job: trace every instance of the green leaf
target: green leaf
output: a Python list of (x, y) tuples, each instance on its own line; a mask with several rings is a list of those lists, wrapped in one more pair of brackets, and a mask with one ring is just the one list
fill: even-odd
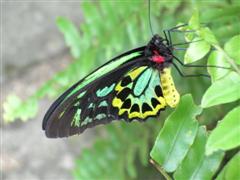
[(228, 19), (235, 15), (236, 16), (238, 16), (239, 12), (239, 7), (240, 9), (239, 2), (240, 1), (236, 0), (238, 1), (238, 5), (234, 4), (236, 5), (230, 6), (225, 6), (224, 9), (221, 8), (214, 9), (210, 8), (205, 10), (207, 11), (203, 11), (205, 12), (201, 14), (201, 20), (203, 20), (203, 22), (210, 22), (214, 20), (214, 21), (220, 19), (218, 20), (222, 21), (223, 17), (227, 17)]
[(12, 122), (16, 119), (19, 118), (23, 121), (25, 121), (30, 118), (33, 118), (37, 113), (38, 106), (37, 101), (35, 98), (30, 98), (26, 101), (23, 102), (18, 96), (14, 95), (9, 95), (3, 105), (4, 112), (3, 117), (6, 123), (7, 122)]
[(209, 154), (218, 150), (228, 150), (236, 147), (240, 145), (240, 139), (239, 141), (240, 135), (240, 125), (239, 127), (240, 121), (240, 106), (238, 106), (227, 114), (218, 124), (216, 128), (211, 133), (206, 146), (206, 153)]
[(145, 155), (148, 154), (149, 154), (149, 139), (150, 141), (149, 134), (151, 132), (146, 131), (148, 132), (141, 138), (140, 146), (139, 147), (139, 157), (142, 164), (142, 165), (147, 166), (148, 164), (148, 159), (149, 157)]
[(198, 38), (194, 38), (193, 41), (198, 41), (196, 42), (191, 43), (186, 52), (184, 57), (184, 61), (187, 65), (187, 63), (191, 63), (201, 59), (208, 53), (211, 47), (209, 43), (205, 41), (201, 40)]
[[(117, 122), (112, 124), (106, 125), (107, 129), (106, 136), (108, 138), (97, 137), (97, 141), (94, 143), (93, 148), (84, 150), (80, 158), (76, 161), (76, 165), (73, 172), (76, 179), (80, 180), (81, 179), (127, 179), (126, 177), (137, 178), (136, 161), (137, 157), (139, 160), (139, 156), (144, 156), (143, 159), (148, 158), (148, 149), (145, 149), (145, 154), (141, 154), (141, 149), (146, 148), (145, 144), (150, 142), (149, 141), (148, 137), (150, 133), (153, 133), (153, 126), (151, 125), (146, 128), (143, 126), (147, 124), (141, 124), (136, 122), (130, 123), (121, 122)], [(138, 130), (141, 129), (141, 131)]]
[(239, 50), (240, 44), (240, 35), (236, 35), (238, 36), (235, 36), (228, 41), (225, 45), (224, 48), (228, 55), (235, 60), (236, 63), (240, 65), (240, 48)]
[(237, 73), (233, 72), (230, 72), (226, 77), (219, 80), (213, 83), (207, 90), (204, 95), (202, 99), (201, 106), (205, 108), (216, 105), (220, 104), (227, 103), (240, 99), (240, 90), (239, 92), (240, 86), (240, 77)]
[(217, 177), (216, 180), (239, 180), (240, 178), (239, 168), (240, 164), (240, 152), (238, 152), (227, 164)]
[(130, 176), (131, 177), (136, 178), (137, 174), (137, 173), (134, 163), (135, 158), (134, 154), (136, 154), (135, 152), (137, 149), (133, 147), (134, 148), (130, 148), (126, 154), (127, 164), (127, 171)]
[(192, 16), (189, 21), (189, 25), (191, 28), (197, 30), (195, 29), (199, 29), (200, 25), (199, 17), (199, 13), (198, 9), (195, 9)]
[(200, 38), (212, 45), (218, 45), (218, 42), (215, 36), (211, 30), (207, 27), (203, 27), (205, 28), (202, 28), (198, 31), (197, 32)]
[(57, 23), (58, 27), (60, 30), (64, 35), (66, 43), (70, 48), (71, 50), (71, 52), (74, 58), (79, 58), (80, 54), (81, 44), (81, 38), (77, 28), (75, 26), (72, 22), (65, 18), (61, 17), (60, 16), (57, 20)]
[(186, 95), (182, 97), (180, 102), (175, 111), (169, 116), (159, 134), (156, 140), (153, 148), (150, 155), (155, 161), (159, 164), (168, 172), (173, 172), (177, 167), (181, 161), (182, 161), (193, 142), (198, 128), (198, 124), (195, 117), (203, 111), (199, 107), (195, 105), (191, 96), (192, 95)]
[[(208, 65), (212, 66), (229, 67), (230, 67), (230, 64), (226, 61), (225, 56), (222, 52), (218, 51), (212, 51), (208, 59)], [(214, 81), (215, 81), (224, 77), (228, 74), (230, 70), (218, 68), (212, 67), (208, 67), (208, 71), (211, 76), (213, 82)]]
[(137, 39), (135, 31), (136, 24), (137, 23), (133, 22), (129, 24), (128, 24), (126, 28), (127, 28), (127, 32), (130, 39), (130, 41), (133, 47), (134, 46), (137, 44)]
[(187, 154), (185, 158), (174, 174), (174, 179), (179, 180), (187, 179), (188, 180), (199, 180), (212, 179), (212, 177), (215, 173), (219, 166), (223, 157), (224, 153), (220, 152), (215, 153), (209, 156), (205, 156), (205, 146), (207, 139), (207, 135), (206, 131), (204, 127), (199, 127), (197, 135), (195, 140), (193, 144)]

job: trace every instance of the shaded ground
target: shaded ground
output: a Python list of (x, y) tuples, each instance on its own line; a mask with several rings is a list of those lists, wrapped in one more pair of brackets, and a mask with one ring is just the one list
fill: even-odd
[[(1, 113), (2, 111), (2, 103), (8, 94), (13, 92), (23, 98), (25, 98), (30, 95), (42, 84), (56, 72), (65, 67), (71, 59), (65, 46), (63, 39), (56, 26), (55, 21), (57, 16), (66, 16), (78, 25), (81, 20), (80, 3), (76, 1), (66, 2), (60, 0), (48, 1), (15, 1), (9, 0), (1, 2), (1, 31), (2, 35), (1, 40), (1, 93)], [(41, 128), (42, 119), (47, 109), (52, 101), (45, 99), (40, 102), (40, 109), (36, 118), (25, 122), (17, 121), (11, 124), (3, 124), (1, 115), (1, 163), (4, 163), (0, 168), (3, 179), (10, 180), (36, 180), (40, 179), (48, 180), (57, 179), (61, 180), (72, 179), (71, 170), (73, 169), (75, 157), (79, 154), (82, 148), (90, 146), (94, 135), (94, 130), (87, 131), (80, 136), (72, 137), (68, 139), (47, 139)]]
[(57, 17), (62, 16), (67, 18), (77, 25), (79, 25), (82, 19), (80, 4), (80, 1), (76, 0), (70, 2), (61, 0), (47, 1), (49, 0), (32, 0), (28, 1), (20, 0), (3, 0), (3, 3), (1, 0), (1, 29), (3, 33), (1, 41), (2, 44), (1, 49), (3, 59), (2, 63), (4, 72), (0, 75), (9, 77), (9, 74), (13, 74), (28, 65), (37, 62), (41, 62), (57, 55), (65, 48), (65, 44), (63, 40), (62, 35), (57, 28), (56, 21)]
[[(82, 148), (90, 146), (93, 138), (93, 130), (87, 131), (80, 136), (77, 136), (66, 139), (50, 139), (46, 138), (44, 133), (41, 128), (42, 119), (47, 109), (50, 105), (51, 101), (45, 99), (40, 102), (40, 110), (36, 118), (25, 122), (16, 121), (16, 122), (12, 124), (2, 125), (1, 129), (3, 136), (3, 140), (1, 143), (3, 149), (2, 153), (4, 166), (2, 170), (4, 179), (9, 179), (13, 180), (18, 179), (64, 179), (71, 179), (71, 170), (73, 169), (74, 159), (80, 152)], [(25, 71), (25, 73), (13, 79), (4, 85), (3, 96), (5, 96), (10, 90), (14, 89), (14, 92), (23, 96), (27, 96), (27, 94), (31, 94), (36, 88), (38, 86), (59, 68), (55, 67), (63, 67), (67, 57), (55, 60), (50, 63), (44, 63), (36, 65)]]

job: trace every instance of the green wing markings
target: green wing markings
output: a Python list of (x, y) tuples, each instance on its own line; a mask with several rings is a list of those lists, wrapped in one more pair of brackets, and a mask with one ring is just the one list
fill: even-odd
[(87, 124), (92, 122), (93, 119), (88, 117), (88, 116), (81, 122), (81, 126), (87, 125)]
[(72, 106), (78, 107), (80, 104), (80, 102), (78, 101)]
[(93, 108), (94, 106), (93, 102), (92, 104), (91, 102), (88, 107), (89, 108)]
[(85, 95), (86, 93), (86, 91), (84, 91), (78, 95), (77, 98), (79, 99)]
[(139, 52), (135, 52), (128, 55), (124, 56), (121, 58), (111, 62), (108, 64), (104, 66), (103, 66), (88, 76), (76, 87), (75, 87), (63, 101), (64, 101), (69, 97), (74, 94), (82, 88), (91, 82), (108, 73), (122, 64), (127, 61), (131, 59), (140, 55), (142, 54)]
[(65, 112), (66, 111), (63, 111), (59, 114), (58, 119), (60, 119), (62, 117)]
[[(65, 98), (63, 102), (69, 97), (81, 89), (81, 87), (79, 86), (75, 87), (77, 88), (73, 88), (75, 89), (71, 91)], [(77, 98), (80, 98), (85, 95), (86, 91), (84, 91), (78, 95)]]
[(80, 127), (80, 119), (81, 109), (80, 108), (78, 109), (77, 110), (75, 114), (71, 123), (71, 126), (75, 126)]
[(149, 86), (146, 90), (143, 97), (142, 96), (141, 101), (142, 103), (146, 101), (146, 103), (150, 105), (151, 108), (154, 108), (152, 104), (151, 99), (155, 97), (154, 95), (155, 95), (154, 87), (159, 86), (160, 84), (159, 72), (156, 70), (154, 70), (151, 77), (150, 81), (148, 85)]
[[(100, 120), (106, 117), (106, 114), (103, 113), (97, 114), (97, 116), (93, 118), (88, 116), (82, 120), (81, 119), (81, 111), (82, 113), (80, 106), (76, 111), (73, 117), (71, 124), (72, 127), (78, 127), (86, 125), (89, 123), (91, 123), (94, 119), (94, 121), (96, 120)], [(98, 105), (98, 109), (100, 107), (108, 107), (108, 105), (107, 100), (105, 100), (101, 101)], [(96, 107), (96, 104), (95, 103), (91, 103), (89, 104), (87, 109), (94, 108)]]
[(114, 83), (109, 87), (104, 87), (103, 89), (99, 89), (96, 93), (97, 97), (103, 97), (107, 95), (111, 92), (112, 92), (113, 88), (114, 90), (115, 83)]
[(107, 107), (108, 105), (107, 101), (105, 100), (103, 101), (100, 103), (99, 103), (98, 107), (105, 107), (103, 106)]
[[(73, 106), (78, 107), (80, 104), (80, 98), (84, 96), (86, 93), (86, 91), (83, 92), (78, 95), (78, 101), (77, 102), (73, 104)], [(59, 114), (58, 119), (62, 118), (62, 117), (66, 111), (67, 109), (67, 107), (65, 107), (65, 109)]]
[(149, 81), (152, 75), (153, 70), (151, 69), (153, 68), (149, 68), (147, 69), (141, 74), (136, 83), (134, 87), (134, 95), (137, 96), (141, 95), (146, 87), (147, 86), (148, 86)]
[(106, 114), (99, 114), (96, 116), (96, 120), (100, 120), (104, 118), (106, 118)]
[(102, 67), (93, 73), (88, 76), (84, 82), (83, 80), (83, 82), (80, 86), (82, 87), (89, 83), (90, 82), (95, 80), (101, 76), (111, 71), (119, 66), (125, 62), (137, 56), (141, 55), (141, 53), (137, 52), (133, 53), (132, 53), (126, 56), (124, 56), (121, 58), (112, 62), (107, 65)]

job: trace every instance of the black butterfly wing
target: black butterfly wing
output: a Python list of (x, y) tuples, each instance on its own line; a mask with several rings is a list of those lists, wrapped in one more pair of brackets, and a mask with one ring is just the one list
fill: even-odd
[(113, 84), (119, 81), (119, 80), (123, 74), (133, 67), (141, 66), (141, 65), (146, 63), (146, 59), (143, 54), (145, 47), (141, 47), (125, 53), (111, 60), (84, 78), (78, 82), (69, 89), (54, 102), (49, 109), (46, 114), (43, 121), (43, 127), (48, 137), (63, 137), (75, 134), (81, 132), (88, 127), (93, 126), (107, 122), (116, 117), (112, 115), (109, 115), (108, 118), (101, 118), (102, 121), (96, 121), (90, 122), (85, 125), (76, 123), (77, 115), (80, 117), (79, 121), (84, 120), (88, 121), (90, 117), (93, 117), (101, 112), (108, 115), (111, 109), (104, 107), (94, 109), (90, 104), (95, 105), (102, 103), (101, 106), (104, 102), (104, 98), (109, 101), (110, 95), (103, 97), (97, 97), (95, 93), (99, 93), (102, 91), (106, 93), (106, 88), (113, 88)]
[(46, 114), (43, 123), (43, 129), (45, 130), (48, 137), (65, 137), (83, 132), (87, 128), (101, 124), (108, 123), (113, 120), (123, 119), (126, 121), (138, 120), (143, 121), (152, 116), (157, 116), (161, 110), (164, 110), (167, 105), (174, 107), (179, 100), (179, 96), (174, 86), (170, 73), (170, 68), (165, 68), (162, 72), (155, 68), (154, 63), (144, 56), (144, 47), (143, 47), (126, 53), (114, 59), (101, 67), (79, 82), (74, 85), (55, 101)]

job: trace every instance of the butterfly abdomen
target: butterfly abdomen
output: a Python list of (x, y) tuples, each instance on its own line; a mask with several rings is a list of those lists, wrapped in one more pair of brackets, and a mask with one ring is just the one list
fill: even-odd
[(180, 96), (178, 92), (175, 87), (171, 74), (171, 69), (169, 68), (165, 68), (159, 73), (161, 74), (160, 78), (161, 82), (163, 95), (168, 106), (169, 105), (171, 107), (176, 107), (179, 102), (180, 98)]

